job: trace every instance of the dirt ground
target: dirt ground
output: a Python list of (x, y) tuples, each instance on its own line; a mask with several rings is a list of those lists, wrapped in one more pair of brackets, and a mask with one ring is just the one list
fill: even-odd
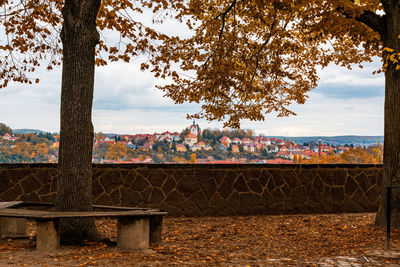
[[(375, 214), (359, 214), (311, 215), (221, 217), (190, 218), (186, 217), (177, 218), (171, 217), (165, 218), (163, 227), (163, 242), (158, 245), (151, 245), (149, 249), (144, 251), (121, 251), (112, 244), (86, 244), (81, 246), (69, 247), (63, 246), (59, 251), (49, 254), (38, 253), (34, 248), (34, 224), (28, 230), (31, 239), (0, 239), (0, 266), (171, 266), (191, 265), (196, 266), (400, 266), (400, 230), (392, 230), (391, 252), (385, 251), (385, 228), (373, 226)], [(116, 221), (109, 219), (97, 221), (100, 231), (105, 237), (116, 241)]]

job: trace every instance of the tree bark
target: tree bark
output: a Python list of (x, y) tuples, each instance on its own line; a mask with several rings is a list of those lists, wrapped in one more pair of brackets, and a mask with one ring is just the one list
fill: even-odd
[[(64, 22), (61, 37), (63, 45), (63, 60), (62, 77), (60, 141), (57, 188), (56, 207), (57, 211), (92, 211), (92, 165), (93, 135), (94, 131), (91, 118), (94, 88), (95, 48), (99, 40), (99, 35), (96, 29), (96, 17), (102, 0), (66, 0), (62, 12)], [(69, 219), (60, 221), (61, 241), (65, 243), (72, 243), (79, 242), (84, 239), (95, 240), (99, 238), (93, 219)]]
[[(384, 150), (383, 169), (384, 171), (381, 189), (381, 203), (376, 218), (375, 225), (386, 225), (386, 187), (391, 185), (400, 186), (400, 96), (400, 70), (396, 70), (396, 67), (400, 62), (396, 62), (386, 61), (388, 64), (385, 74), (385, 95), (384, 118)], [(386, 1), (385, 10), (386, 15), (384, 16), (385, 30), (380, 34), (385, 47), (393, 49), (395, 53), (400, 53), (400, 40), (398, 37), (400, 34), (400, 6), (399, 1)], [(391, 222), (393, 227), (400, 228), (400, 189), (393, 189), (392, 198)], [(384, 59), (394, 52), (384, 52)]]

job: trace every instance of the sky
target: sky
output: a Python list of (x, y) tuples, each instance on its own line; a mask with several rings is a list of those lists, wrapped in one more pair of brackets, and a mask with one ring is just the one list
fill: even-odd
[[(332, 65), (318, 71), (320, 80), (317, 88), (311, 91), (308, 99), (304, 105), (293, 105), (289, 108), (298, 115), (278, 119), (274, 114), (267, 115), (265, 121), (258, 122), (242, 121), (241, 128), (254, 130), (257, 135), (261, 134), (271, 136), (325, 136), (348, 135), (383, 135), (384, 89), (384, 74), (372, 74), (373, 70), (378, 70), (381, 66), (381, 61), (377, 58), (374, 62), (363, 65), (363, 70), (356, 67), (352, 70)], [(139, 71), (140, 60), (129, 63), (114, 63), (96, 69), (93, 114), (93, 123), (96, 132), (127, 134), (149, 133), (169, 131), (181, 131), (193, 122), (186, 119), (186, 115), (200, 111), (200, 106), (193, 104), (176, 105), (154, 87), (159, 81), (154, 79), (151, 73)], [(6, 88), (0, 89), (0, 123), (4, 123), (14, 129), (28, 128), (52, 132), (59, 132), (59, 118), (61, 82), (61, 67), (52, 71), (41, 70), (36, 74), (42, 81), (38, 84), (31, 85), (21, 84), (11, 84)], [(222, 123), (197, 120), (200, 128), (215, 128), (222, 129)], [(187, 32), (178, 25), (162, 26), (167, 31), (171, 29), (187, 36)]]

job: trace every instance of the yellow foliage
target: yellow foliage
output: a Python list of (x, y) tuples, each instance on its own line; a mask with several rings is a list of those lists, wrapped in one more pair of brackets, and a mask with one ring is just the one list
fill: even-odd
[(297, 154), (294, 154), (293, 157), (293, 163), (298, 163), (298, 158)]
[(190, 157), (190, 163), (194, 164), (195, 163), (197, 162), (196, 158), (196, 154), (194, 153), (192, 153)]
[(105, 159), (112, 160), (119, 160), (125, 158), (125, 157), (127, 154), (127, 148), (124, 144), (114, 143), (111, 148), (108, 149), (105, 155)]

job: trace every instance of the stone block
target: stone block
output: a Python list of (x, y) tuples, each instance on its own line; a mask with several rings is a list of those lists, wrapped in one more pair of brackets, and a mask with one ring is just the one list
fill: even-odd
[(191, 201), (202, 211), (206, 209), (209, 205), (209, 202), (205, 195), (202, 191), (199, 191), (190, 198)]
[(241, 174), (237, 179), (233, 185), (233, 188), (238, 192), (248, 192), (250, 191), (243, 176)]
[(166, 179), (168, 175), (167, 174), (163, 169), (155, 169), (151, 174), (148, 180), (153, 185), (151, 186), (156, 186), (161, 187)]
[(38, 251), (45, 252), (51, 252), (57, 250), (60, 246), (60, 236), (58, 230), (58, 220), (37, 220), (37, 222), (36, 248)]
[(16, 237), (25, 236), (26, 234), (26, 227), (27, 229), (26, 223), (26, 219), (24, 218), (10, 218), (2, 217), (4, 218), (0, 218), (0, 236), (11, 237)]
[(227, 177), (226, 177), (219, 186), (218, 188), (218, 192), (220, 193), (223, 198), (227, 198), (231, 193), (233, 191), (233, 187), (232, 187), (234, 180), (233, 182), (233, 178)]
[(120, 171), (117, 169), (113, 169), (111, 170), (105, 171), (101, 177), (99, 177), (99, 180), (98, 180), (106, 191), (108, 193), (109, 193), (113, 190), (121, 186), (123, 182)]
[(347, 175), (347, 171), (342, 169), (337, 169), (339, 170), (333, 170), (333, 173), (334, 185), (339, 186), (343, 186), (345, 183)]
[(142, 176), (141, 175), (137, 176), (133, 183), (132, 182), (131, 188), (135, 190), (135, 191), (139, 191), (139, 192), (143, 191), (149, 187), (150, 186), (149, 182)]
[(176, 186), (177, 184), (174, 179), (171, 176), (167, 178), (162, 187), (163, 190), (165, 195), (169, 194)]
[(333, 201), (344, 201), (344, 191), (343, 187), (332, 187), (332, 197)]
[(248, 181), (247, 184), (252, 191), (256, 193), (262, 193), (262, 187), (258, 179), (252, 179)]
[(350, 196), (352, 196), (356, 190), (358, 186), (357, 182), (351, 177), (347, 177), (347, 179), (345, 185), (345, 194), (346, 194)]
[(217, 189), (217, 185), (214, 179), (215, 178), (208, 178), (210, 179), (202, 180), (200, 183), (200, 185), (202, 189), (208, 200), (210, 200), (216, 191)]
[(35, 178), (35, 176), (31, 174), (23, 179), (20, 183), (24, 192), (25, 193), (29, 193), (37, 190), (41, 188), (42, 184), (39, 180)]
[(185, 176), (180, 182), (177, 186), (176, 189), (186, 197), (189, 197), (201, 190), (199, 183), (197, 182), (195, 177), (187, 176)]
[(149, 217), (121, 217), (118, 219), (117, 238), (117, 244), (118, 248), (125, 249), (145, 249), (149, 247), (150, 230), (149, 227)]
[(122, 204), (128, 206), (135, 206), (143, 202), (141, 197), (139, 193), (131, 189), (127, 189), (123, 188), (122, 193)]
[(300, 186), (298, 187), (293, 189), (292, 192), (292, 198), (295, 203), (303, 203), (308, 201), (307, 193), (305, 188), (304, 186)]
[(150, 197), (148, 201), (150, 203), (158, 203), (165, 199), (165, 197), (161, 189), (157, 188), (153, 188), (151, 192)]

